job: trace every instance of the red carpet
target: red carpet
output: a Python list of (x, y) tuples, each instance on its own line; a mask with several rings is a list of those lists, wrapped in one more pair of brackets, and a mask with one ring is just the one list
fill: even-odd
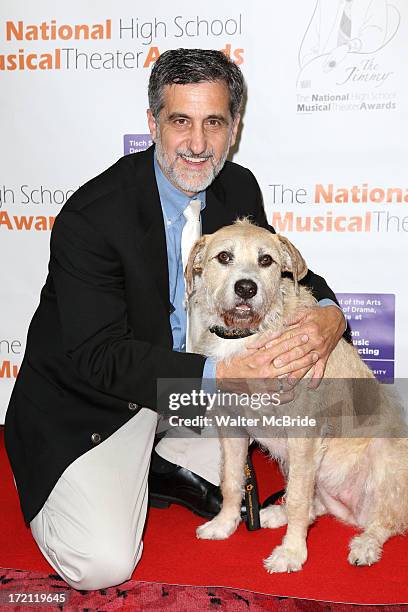
[(205, 612), (370, 612), (374, 609), (383, 612), (407, 612), (407, 606), (367, 606), (331, 603), (269, 596), (241, 590), (216, 587), (197, 587), (143, 582), (130, 580), (120, 586), (96, 591), (78, 591), (68, 588), (58, 576), (17, 570), (0, 572), (0, 610), (6, 612), (11, 609), (15, 612), (27, 612), (28, 606), (2, 606), (1, 603), (14, 598), (16, 593), (29, 593), (40, 598), (42, 594), (61, 600), (64, 596), (66, 603), (62, 606), (48, 604), (47, 607), (35, 606), (35, 612), (57, 612), (63, 609), (64, 612), (109, 612), (113, 611), (132, 612), (144, 611), (155, 612), (190, 612), (194, 610)]
[[(381, 563), (365, 568), (351, 567), (346, 560), (348, 543), (355, 531), (330, 517), (321, 517), (310, 530), (308, 540), (309, 558), (302, 572), (282, 575), (268, 575), (263, 568), (262, 561), (281, 540), (285, 528), (248, 533), (243, 524), (229, 540), (220, 542), (196, 540), (194, 528), (203, 521), (186, 510), (174, 506), (167, 510), (152, 510), (149, 514), (144, 541), (145, 545), (143, 557), (132, 578), (136, 581), (202, 586), (222, 586), (285, 597), (365, 604), (395, 604), (408, 602), (408, 537), (396, 537), (386, 543)], [(0, 440), (0, 470), (4, 478), (0, 493), (1, 514), (0, 549), (0, 567), (47, 572), (53, 571), (41, 555), (23, 521), (9, 466), (5, 454), (2, 434)], [(257, 452), (254, 460), (262, 499), (273, 490), (280, 488), (281, 480), (275, 467)]]

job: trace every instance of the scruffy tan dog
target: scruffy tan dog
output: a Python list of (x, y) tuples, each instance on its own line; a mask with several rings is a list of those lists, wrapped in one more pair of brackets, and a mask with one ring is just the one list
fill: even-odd
[[(383, 544), (391, 536), (402, 533), (408, 528), (408, 452), (407, 429), (400, 409), (384, 386), (377, 382), (354, 348), (342, 339), (329, 357), (324, 378), (318, 390), (310, 390), (303, 381), (295, 387), (295, 399), (288, 404), (266, 408), (266, 415), (316, 416), (316, 428), (289, 427), (276, 433), (264, 426), (246, 427), (246, 435), (239, 437), (221, 437), (223, 463), (221, 479), (223, 507), (217, 516), (197, 529), (197, 537), (205, 539), (225, 539), (235, 531), (239, 523), (244, 481), (244, 469), (249, 437), (255, 438), (280, 464), (287, 481), (284, 505), (271, 506), (261, 511), (261, 527), (274, 528), (287, 524), (287, 530), (282, 542), (263, 563), (268, 572), (288, 572), (300, 570), (307, 558), (306, 538), (309, 524), (318, 516), (328, 513), (363, 530), (350, 541), (348, 561), (356, 565), (370, 565), (380, 559)], [(247, 349), (245, 345), (257, 337), (239, 337), (271, 330), (282, 331), (284, 320), (301, 308), (314, 306), (316, 302), (309, 291), (297, 283), (308, 271), (302, 256), (288, 240), (243, 220), (199, 239), (192, 249), (186, 271), (186, 278), (191, 334), (190, 350), (223, 360)], [(294, 280), (281, 277), (284, 271), (292, 273)]]

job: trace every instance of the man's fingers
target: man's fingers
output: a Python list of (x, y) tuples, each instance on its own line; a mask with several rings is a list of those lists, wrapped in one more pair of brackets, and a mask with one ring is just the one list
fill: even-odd
[(269, 342), (281, 336), (283, 332), (266, 332), (262, 334), (255, 340), (249, 340), (246, 345), (246, 349), (258, 349), (264, 346)]
[(318, 388), (324, 376), (325, 368), (326, 363), (322, 360), (321, 359), (315, 364), (313, 374), (309, 382), (308, 387), (309, 389), (313, 389), (314, 390)]
[[(306, 334), (294, 334), (286, 337), (282, 340), (276, 340), (271, 343), (268, 343), (265, 347), (266, 351), (260, 351), (256, 354), (256, 358), (259, 359), (259, 363), (264, 363), (284, 357), (285, 355), (289, 355), (290, 359), (285, 358), (281, 365), (285, 365), (289, 360), (298, 358), (304, 355), (307, 351), (307, 349), (300, 348), (309, 341), (309, 336)], [(296, 354), (292, 352), (296, 350)]]
[[(294, 325), (288, 329), (284, 331), (276, 332), (272, 332), (268, 331), (263, 333), (256, 340), (249, 339), (246, 345), (246, 349), (272, 348), (284, 342), (301, 336), (298, 331), (300, 326)], [(308, 340), (303, 340), (304, 343)]]
[[(314, 351), (310, 351), (304, 346), (296, 346), (284, 354), (288, 356), (286, 363), (282, 363), (282, 356), (276, 359), (276, 347), (272, 349), (256, 351), (256, 353), (246, 357), (246, 366), (251, 373), (248, 375), (252, 378), (269, 379), (278, 377), (287, 374), (291, 374), (304, 369), (307, 371), (318, 361), (319, 355)], [(280, 350), (277, 354), (281, 355)]]
[(300, 342), (307, 342), (304, 338), (307, 334), (300, 332), (300, 326), (294, 325), (289, 328), (282, 333), (276, 338), (268, 341), (265, 345), (267, 349), (282, 345), (284, 348), (284, 342), (288, 342), (290, 340), (295, 340), (295, 342), (299, 343), (299, 339), (304, 339)]
[[(309, 350), (311, 349), (306, 346), (309, 337), (305, 334), (301, 336), (301, 344), (294, 338), (286, 343), (284, 343), (285, 351), (273, 360), (273, 365), (278, 369), (290, 364), (292, 362), (296, 362), (304, 357), (308, 355), (312, 356), (314, 362), (318, 360), (314, 357), (317, 353)], [(299, 369), (298, 367), (293, 369)]]
[(273, 361), (280, 357), (284, 357), (283, 365), (290, 360), (298, 359), (304, 356), (311, 349), (302, 348), (308, 341), (310, 337), (306, 334), (302, 334), (293, 337), (273, 345), (272, 347), (260, 349), (250, 349), (242, 356), (240, 355), (234, 359), (244, 364), (251, 369), (259, 370), (259, 379), (264, 376), (269, 377), (269, 372), (263, 374), (263, 369), (268, 367)]
[(292, 388), (294, 388), (299, 382), (303, 380), (303, 379), (307, 373), (310, 373), (310, 370), (315, 366), (311, 365), (308, 365), (308, 366), (293, 372), (287, 375), (286, 376), (287, 384)]
[(311, 352), (298, 359), (295, 359), (291, 361), (284, 366), (278, 367), (273, 362), (272, 367), (278, 371), (278, 375), (285, 374), (292, 374), (292, 377), (289, 377), (290, 380), (293, 376), (296, 378), (295, 373), (300, 370), (306, 369), (307, 372), (319, 359), (318, 353)]

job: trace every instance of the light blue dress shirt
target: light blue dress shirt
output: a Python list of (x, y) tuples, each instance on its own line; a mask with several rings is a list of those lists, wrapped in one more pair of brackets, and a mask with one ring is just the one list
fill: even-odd
[[(154, 168), (163, 214), (166, 238), (169, 281), (169, 297), (174, 310), (170, 315), (170, 322), (173, 338), (173, 350), (181, 352), (186, 351), (186, 311), (184, 307), (185, 283), (181, 252), (181, 234), (186, 221), (183, 213), (193, 198), (201, 201), (201, 211), (206, 207), (206, 191), (199, 192), (191, 198), (171, 184), (162, 172), (155, 156), (154, 161)], [(203, 372), (203, 380), (212, 387), (213, 382), (215, 391), (216, 361), (207, 357)], [(319, 306), (338, 305), (327, 297), (319, 302)]]
[[(184, 306), (185, 285), (181, 251), (181, 236), (186, 220), (183, 213), (192, 199), (198, 199), (201, 203), (201, 211), (206, 207), (206, 192), (202, 191), (191, 197), (176, 188), (164, 175), (155, 157), (154, 158), (154, 168), (163, 214), (166, 238), (169, 280), (169, 297), (174, 310), (170, 315), (170, 322), (173, 338), (173, 350), (181, 352), (186, 351), (186, 328), (187, 324), (186, 313)], [(215, 380), (216, 370), (216, 364), (213, 359), (207, 358), (204, 366), (203, 375), (204, 380)]]

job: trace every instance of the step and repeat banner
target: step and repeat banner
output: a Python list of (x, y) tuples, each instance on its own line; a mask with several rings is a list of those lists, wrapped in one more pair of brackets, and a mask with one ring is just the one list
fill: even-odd
[(200, 6), (184, 0), (158, 0), (152, 5), (125, 0), (73, 1), (68, 2), (3, 0), (0, 9), (0, 78), (1, 82), (0, 249), (1, 271), (0, 296), (0, 423), (24, 354), (27, 329), (47, 273), (50, 233), (56, 215), (72, 193), (82, 184), (125, 155), (145, 148), (151, 143), (146, 120), (148, 78), (154, 61), (167, 49), (181, 47), (222, 49), (242, 68), (249, 91), (240, 134), (231, 159), (251, 169), (260, 183), (270, 224), (297, 244), (312, 270), (324, 276), (337, 295), (352, 329), (354, 342), (360, 354), (382, 381), (408, 377), (408, 293), (406, 282), (408, 215), (407, 139), (408, 53), (408, 3), (404, 0), (294, 0), (279, 2), (237, 0), (223, 5), (212, 0)]

